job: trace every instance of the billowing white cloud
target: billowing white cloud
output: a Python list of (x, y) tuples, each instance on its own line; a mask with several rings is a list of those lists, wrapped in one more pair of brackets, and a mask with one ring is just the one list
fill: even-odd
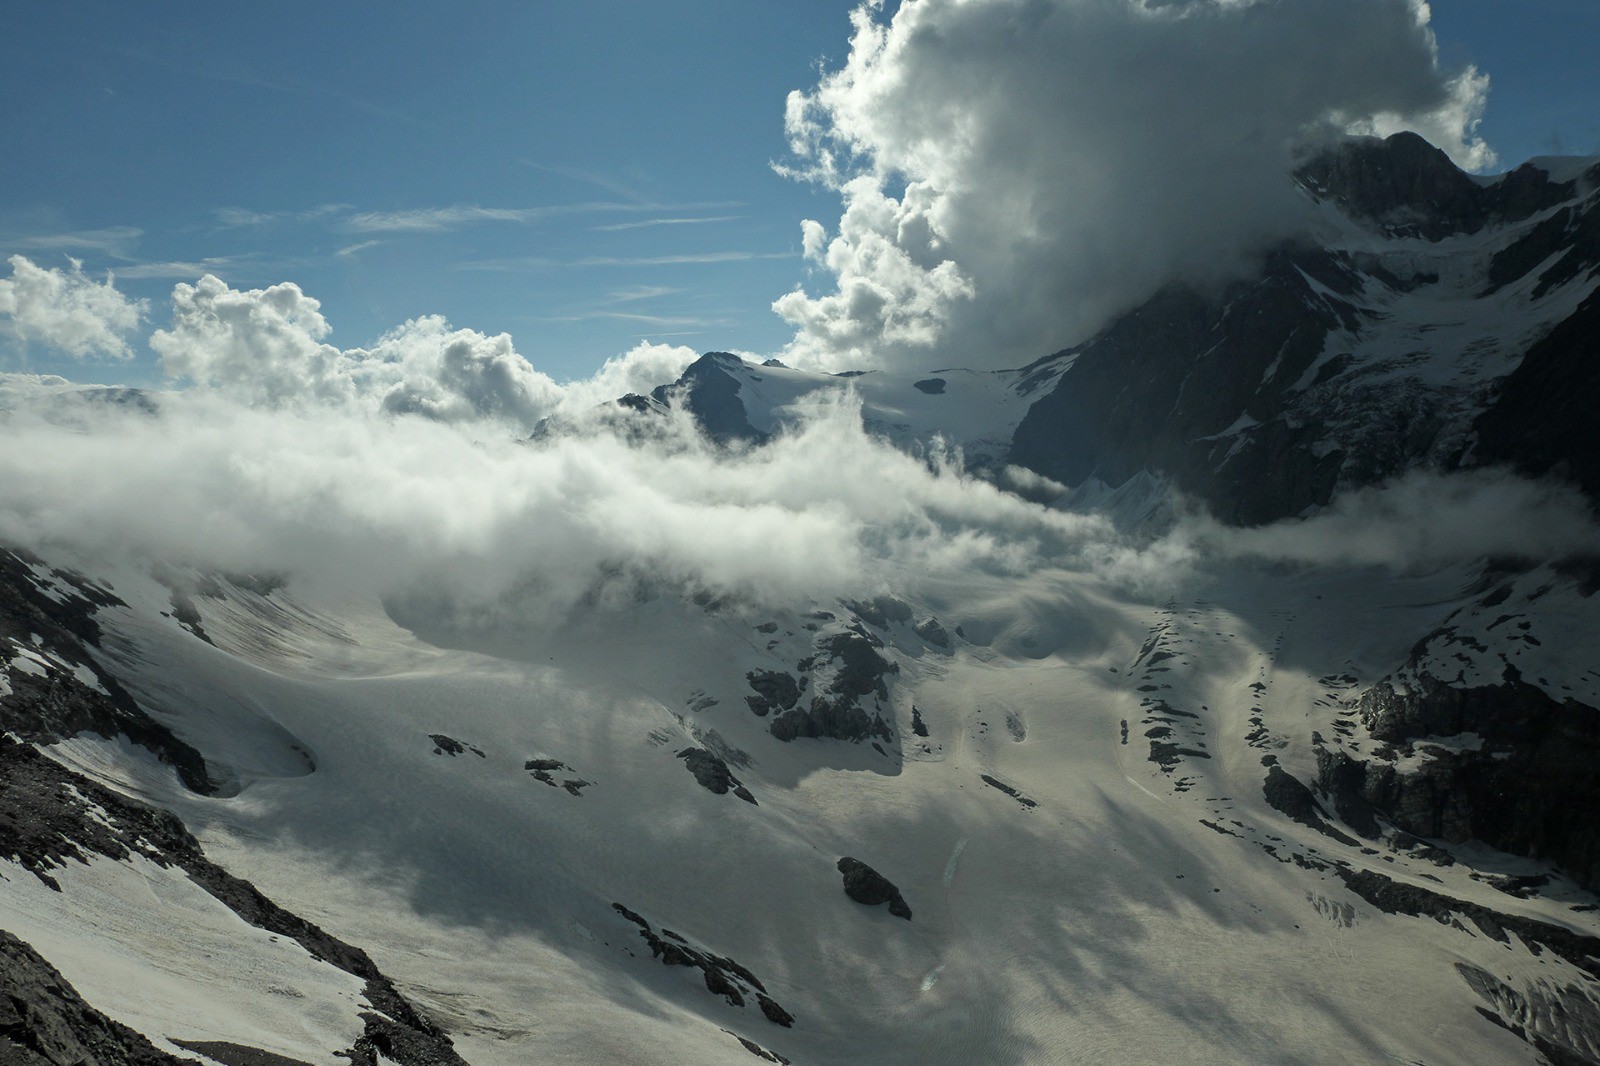
[(1446, 103), (1431, 112), (1407, 114), (1385, 111), (1350, 120), (1345, 128), (1350, 134), (1384, 137), (1406, 130), (1416, 132), (1432, 143), (1445, 149), (1457, 165), (1472, 171), (1487, 171), (1499, 162), (1497, 153), (1474, 133), (1479, 124), (1486, 106), (1490, 83), (1488, 75), (1470, 67), (1450, 78)]
[(490, 336), (469, 329), (454, 329), (440, 316), (423, 316), (392, 330), (370, 348), (341, 349), (324, 341), (331, 329), (317, 301), (291, 282), (260, 289), (236, 290), (209, 274), (193, 285), (181, 283), (174, 288), (172, 325), (151, 335), (150, 345), (161, 357), (164, 373), (246, 403), (269, 408), (323, 404), (380, 408), (392, 414), (415, 414), (441, 421), (496, 421), (528, 429), (562, 402), (564, 390), (517, 353), (509, 334)]
[(342, 365), (342, 352), (321, 340), (331, 331), (317, 300), (306, 295), (293, 283), (281, 283), (262, 290), (233, 290), (220, 279), (208, 273), (195, 284), (179, 283), (173, 290), (171, 327), (154, 333), (149, 344), (160, 356), (166, 375), (225, 391), (247, 401), (273, 406), (308, 395), (323, 399), (349, 398), (353, 387)]
[(109, 273), (103, 283), (85, 275), (79, 260), (69, 260), (70, 269), (40, 267), (24, 256), (17, 255), (9, 258), (13, 277), (0, 280), (0, 313), (12, 333), (26, 343), (39, 343), (76, 358), (105, 357), (124, 360), (133, 356), (124, 336), (136, 329), (149, 308), (145, 301), (125, 298), (116, 288)]
[(0, 373), (0, 412), (26, 406), (37, 402), (40, 398), (75, 387), (70, 380), (54, 375), (41, 375), (21, 373)]
[(689, 347), (641, 342), (623, 355), (611, 358), (590, 378), (568, 383), (564, 389), (564, 405), (567, 413), (574, 414), (630, 394), (647, 395), (657, 386), (675, 381), (699, 355)]
[(1295, 230), (1306, 206), (1288, 178), (1299, 148), (1349, 130), (1420, 129), (1464, 165), (1487, 165), (1493, 157), (1473, 133), (1486, 90), (1486, 78), (1440, 68), (1426, 4), (1416, 0), (929, 0), (900, 4), (890, 19), (873, 0), (855, 10), (851, 52), (844, 66), (788, 101), (786, 122), (793, 158), (786, 171), (838, 191), (844, 212), (835, 230), (809, 220), (803, 230), (805, 254), (835, 291), (814, 295), (798, 289), (776, 300), (773, 308), (799, 329), (786, 358), (840, 368), (904, 359), (950, 365), (1018, 365), (1076, 341), (1174, 276), (1215, 278), (1237, 268), (1266, 242)]
[(561, 403), (562, 389), (515, 351), (510, 334), (490, 336), (468, 329), (453, 330), (441, 316), (429, 316), (409, 322), (384, 336), (370, 351), (356, 350), (344, 353), (352, 376), (379, 383), (388, 378), (399, 379), (383, 394), (382, 407), (393, 413), (413, 413), (444, 421), (495, 419), (530, 427)]

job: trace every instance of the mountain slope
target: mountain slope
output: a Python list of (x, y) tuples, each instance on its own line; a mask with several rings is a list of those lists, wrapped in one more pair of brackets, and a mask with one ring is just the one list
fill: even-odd
[[(1592, 895), (1558, 868), (1396, 829), (1346, 822), (1338, 793), (1316, 791), (1325, 750), (1367, 751), (1357, 722), (1364, 692), (1408, 663), (1412, 641), (1475, 600), (1461, 570), (1403, 580), (1334, 570), (1294, 578), (1246, 568), (1221, 572), (1177, 602), (1144, 604), (1084, 573), (968, 579), (911, 600), (821, 604), (797, 613), (662, 597), (573, 616), (558, 628), (480, 629), (466, 617), (400, 615), (410, 632), (371, 608), (219, 584), (196, 607), (209, 642), (162, 613), (170, 590), (132, 573), (111, 579), (122, 606), (102, 609), (107, 667), (184, 734), (212, 736), (206, 758), (240, 788), (231, 798), (200, 798), (148, 762), (137, 787), (176, 810), (226, 865), (347, 940), (361, 941), (472, 1061), (751, 1061), (745, 1042), (798, 1063), (1024, 1061), (1095, 1054), (1110, 1061), (1330, 1062), (1390, 1054), (1431, 1063), (1532, 1060), (1537, 1040), (1590, 1062), (1596, 1033), (1576, 1022), (1600, 1002)], [(762, 671), (788, 673), (832, 632), (858, 632), (890, 666), (879, 701), (890, 737), (782, 739), (750, 698), (774, 691)], [(194, 1039), (194, 1000), (139, 1007), (97, 985), (95, 959), (70, 948), (18, 874), (0, 885), (0, 912), (38, 932), (46, 956), (97, 1006), (154, 1038)], [(84, 874), (60, 878), (79, 918), (136, 964), (163, 971), (175, 957), (108, 924)], [(849, 855), (892, 880), (913, 915), (909, 922), (849, 899), (834, 866)], [(316, 763), (311, 774), (269, 771), (248, 729), (253, 707), (266, 708)], [(754, 802), (711, 788), (679, 754), (690, 748), (715, 753)], [(140, 762), (82, 739), (46, 750), (107, 774)], [(199, 1029), (210, 1038), (267, 1047), (259, 1033), (212, 1013)], [(1593, 626), (1593, 599), (1568, 591), (1559, 598), (1575, 631)], [(1537, 668), (1548, 686), (1594, 684), (1556, 656)], [(1412, 762), (1444, 758), (1418, 743)]]
[[(68, 528), (0, 556), (0, 967), (0, 1049), (30, 1062), (399, 1063), (1347, 1063), (1600, 1063), (1600, 839), (1590, 822), (1600, 744), (1600, 570), (1582, 550), (1273, 552), (1273, 543), (1415, 540), (1429, 529), (1345, 529), (1323, 517), (1250, 531), (1174, 517), (1172, 483), (1238, 524), (1294, 516), (1400, 472), (1504, 463), (1593, 486), (1596, 174), (1534, 168), (1480, 183), (1406, 136), (1313, 160), (1299, 177), (1322, 204), (1322, 239), (1278, 248), (1258, 276), (1218, 294), (1173, 286), (1087, 344), (1015, 371), (824, 375), (710, 352), (675, 382), (505, 448), (481, 469), (514, 475), (472, 486), (515, 538), (412, 470), (419, 456), (400, 447), (401, 522), (389, 527), (329, 507), (327, 482), (274, 502), (295, 514), (290, 540), (327, 522), (340, 566), (251, 576), (186, 560), (186, 537), (159, 558)], [(917, 456), (958, 447), (964, 463), (908, 461), (843, 418), (807, 419), (843, 383), (870, 432)], [(602, 477), (661, 479), (669, 495), (690, 493), (705, 481), (704, 500), (649, 500), (643, 484), (584, 503)], [(180, 403), (148, 403), (130, 415), (177, 433)], [(793, 498), (770, 490), (782, 472), (808, 485)], [(1025, 486), (1048, 507), (996, 491), (991, 481)], [(73, 415), (73, 442), (107, 424)], [(563, 552), (562, 538), (599, 541), (602, 551)]]
[(1165, 475), (1228, 521), (1253, 525), (1325, 505), (1339, 489), (1369, 484), (1419, 466), (1437, 470), (1508, 461), (1536, 474), (1559, 469), (1594, 493), (1593, 450), (1587, 446), (1597, 394), (1593, 295), (1600, 266), (1600, 166), (1559, 183), (1530, 163), (1487, 186), (1476, 184), (1413, 134), (1398, 134), (1386, 141), (1359, 141), (1307, 163), (1299, 179), (1325, 207), (1320, 238), (1286, 245), (1267, 257), (1259, 276), (1212, 294), (1175, 284), (1072, 353), (1073, 365), (1018, 425), (1008, 460), (1072, 486), (1092, 477), (1115, 486), (1145, 468)]

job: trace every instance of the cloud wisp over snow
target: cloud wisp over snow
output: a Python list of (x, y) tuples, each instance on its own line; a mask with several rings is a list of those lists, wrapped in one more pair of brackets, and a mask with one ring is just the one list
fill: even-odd
[(1417, 470), (1390, 481), (1338, 495), (1322, 513), (1305, 520), (1288, 520), (1249, 530), (1228, 527), (1204, 517), (1190, 517), (1176, 536), (1205, 555), (1317, 566), (1379, 566), (1401, 571), (1417, 571), (1485, 557), (1540, 560), (1593, 554), (1600, 537), (1591, 506), (1575, 489), (1555, 483), (1529, 480), (1504, 469), (1489, 468), (1447, 474)]
[(804, 223), (804, 250), (826, 292), (788, 292), (773, 307), (798, 330), (785, 358), (841, 369), (905, 359), (921, 365), (1016, 366), (1075, 342), (1173, 277), (1212, 279), (1238, 269), (1266, 243), (1296, 230), (1306, 205), (1287, 178), (1299, 149), (1337, 134), (1418, 129), (1466, 166), (1488, 166), (1494, 156), (1473, 132), (1487, 92), (1487, 78), (1441, 67), (1423, 0), (918, 0), (885, 17), (877, 1), (857, 8), (849, 59), (810, 91), (790, 94), (785, 121), (793, 155), (783, 170), (838, 192), (843, 215), (832, 231), (815, 220)]
[(0, 455), (0, 542), (28, 545), (70, 545), (90, 558), (252, 573), (271, 571), (357, 594), (387, 596), (438, 588), (458, 600), (491, 604), (511, 598), (532, 614), (557, 616), (581, 603), (633, 595), (637, 587), (705, 591), (750, 602), (789, 606), (878, 591), (898, 575), (1020, 574), (1033, 566), (1084, 563), (1110, 528), (1100, 518), (1054, 512), (1011, 496), (947, 463), (910, 456), (865, 433), (856, 404), (820, 397), (798, 429), (763, 448), (728, 451), (706, 441), (684, 415), (646, 416), (648, 429), (601, 416), (575, 430), (530, 443), (484, 436), (450, 424), (331, 406), (287, 408), (247, 407), (208, 389), (162, 396), (157, 410), (83, 404), (65, 418), (18, 412), (4, 417), (11, 446)]

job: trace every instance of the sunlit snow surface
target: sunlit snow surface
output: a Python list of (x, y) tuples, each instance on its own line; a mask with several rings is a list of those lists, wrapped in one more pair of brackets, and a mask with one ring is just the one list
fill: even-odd
[[(1471, 600), (1464, 566), (1406, 579), (1375, 571), (1257, 572), (1239, 566), (1156, 597), (1134, 597), (1080, 571), (925, 582), (913, 611), (963, 633), (946, 652), (899, 623), (880, 631), (901, 671), (889, 687), (896, 741), (883, 749), (822, 739), (779, 743), (744, 705), (749, 669), (790, 670), (812, 650), (811, 611), (845, 612), (837, 601), (780, 613), (726, 604), (708, 609), (669, 593), (535, 627), (370, 602), (326, 602), (294, 584), (267, 597), (231, 586), (200, 604), (211, 646), (167, 618), (169, 590), (136, 573), (112, 577), (129, 608), (104, 610), (105, 662), (143, 704), (204, 750), (231, 795), (201, 799), (152, 762), (121, 784), (180, 813), (214, 859), (335, 935), (363, 947), (475, 1062), (755, 1062), (730, 1031), (802, 1063), (1535, 1062), (1531, 1047), (1482, 1018), (1454, 963), (1475, 963), (1512, 984), (1577, 978), (1559, 958), (1424, 919), (1384, 915), (1294, 856), (1347, 863), (1498, 909), (1595, 931), (1584, 893), (1559, 880), (1542, 898), (1523, 900), (1381, 845), (1371, 856), (1309, 831), (1265, 805), (1263, 749), (1303, 780), (1314, 778), (1313, 729), (1331, 736), (1344, 708), (1326, 675), (1349, 674), (1365, 687), (1399, 667), (1415, 639)], [(250, 929), (210, 947), (222, 908), (178, 893), (170, 874), (96, 864), (63, 877), (67, 903), (7, 868), (5, 913), (99, 1008), (155, 1037), (239, 1040), (322, 1063), (358, 1029), (353, 1012), (284, 1019), (272, 988), (326, 984), (323, 1005), (360, 994), (355, 982)], [(707, 993), (695, 969), (661, 966), (612, 901), (752, 970), (798, 1021), (787, 1030)], [(833, 864), (856, 855), (896, 882), (916, 914), (910, 923), (848, 900)], [(748, 754), (734, 769), (760, 805), (703, 790), (674, 753), (697, 743)], [(1143, 734), (1153, 697), (1176, 709), (1189, 756), (1164, 773)], [(557, 758), (589, 785), (576, 795), (538, 782), (523, 767), (533, 757)], [(137, 764), (139, 755), (76, 742), (55, 753), (77, 766)], [(143, 881), (168, 932), (132, 919)], [(1524, 872), (1535, 864), (1478, 851), (1479, 869)], [(446, 734), (484, 753), (438, 754), (429, 734)], [(981, 779), (986, 773), (1037, 803), (1031, 809)], [(1260, 719), (1269, 748), (1245, 740)], [(911, 732), (913, 703), (931, 736)]]

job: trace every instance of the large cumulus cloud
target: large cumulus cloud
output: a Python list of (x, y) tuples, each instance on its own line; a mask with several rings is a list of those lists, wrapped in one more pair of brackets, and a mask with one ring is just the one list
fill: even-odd
[(173, 290), (171, 327), (152, 334), (149, 345), (159, 354), (166, 375), (225, 391), (245, 400), (273, 407), (307, 394), (326, 399), (347, 397), (353, 388), (340, 350), (322, 342), (332, 329), (320, 312), (320, 304), (291, 282), (256, 290), (235, 291), (214, 275), (205, 275), (195, 284), (180, 283)]
[(908, 359), (926, 364), (1017, 365), (1071, 343), (1174, 276), (1215, 277), (1236, 268), (1264, 243), (1296, 228), (1305, 206), (1287, 178), (1298, 148), (1343, 131), (1422, 130), (1466, 166), (1488, 165), (1494, 157), (1472, 134), (1488, 83), (1473, 70), (1442, 70), (1422, 0), (916, 0), (886, 18), (876, 1), (857, 9), (849, 59), (809, 92), (791, 94), (785, 119), (793, 156), (786, 170), (839, 192), (843, 216), (831, 232), (815, 220), (804, 224), (804, 248), (826, 292), (796, 290), (775, 301), (774, 309), (798, 327), (790, 358), (839, 367)]

